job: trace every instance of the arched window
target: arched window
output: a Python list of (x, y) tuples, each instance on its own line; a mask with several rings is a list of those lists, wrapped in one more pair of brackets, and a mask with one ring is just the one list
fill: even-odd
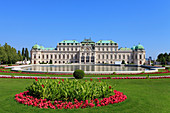
[(100, 55), (98, 55), (98, 59), (100, 59)]
[(110, 55), (110, 59), (113, 59), (113, 57), (114, 56)]

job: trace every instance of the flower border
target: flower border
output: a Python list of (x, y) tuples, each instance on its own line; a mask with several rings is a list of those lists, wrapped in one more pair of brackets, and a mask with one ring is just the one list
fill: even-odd
[(53, 102), (49, 100), (49, 101), (46, 99), (38, 99), (32, 96), (28, 95), (28, 92), (30, 91), (25, 91), (15, 95), (15, 100), (20, 103), (26, 105), (31, 106), (29, 105), (41, 108), (49, 109), (47, 108), (56, 109), (72, 109), (76, 108), (74, 109), (83, 108), (91, 108), (97, 106), (95, 107), (106, 106), (110, 104), (113, 104), (122, 102), (126, 100), (127, 98), (128, 97), (121, 92), (116, 90), (114, 90), (115, 95), (113, 95), (107, 98), (103, 98), (100, 100), (97, 99), (97, 98), (93, 100), (78, 101), (77, 99), (74, 99), (74, 102), (60, 101), (55, 100), (54, 102)]
[[(151, 76), (149, 77), (101, 77), (99, 78), (95, 77), (98, 79), (166, 79), (170, 78), (170, 76), (157, 76), (159, 77), (155, 76)], [(22, 77), (24, 76), (19, 76), (15, 77), (14, 75), (14, 77), (10, 76), (0, 76), (0, 78), (4, 78), (15, 79), (62, 79), (59, 77), (24, 77), (26, 76)]]

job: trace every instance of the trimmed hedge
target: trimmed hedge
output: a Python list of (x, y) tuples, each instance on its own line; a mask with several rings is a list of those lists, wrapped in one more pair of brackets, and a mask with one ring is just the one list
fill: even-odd
[(73, 74), (73, 75), (75, 78), (76, 79), (83, 79), (83, 78), (85, 74), (83, 70), (75, 70)]

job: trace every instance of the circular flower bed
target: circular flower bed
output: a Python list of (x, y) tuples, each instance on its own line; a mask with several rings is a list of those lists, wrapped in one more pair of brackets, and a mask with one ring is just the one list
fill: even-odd
[(63, 109), (84, 108), (98, 106), (96, 107), (105, 106), (111, 104), (122, 102), (127, 99), (126, 95), (125, 95), (121, 92), (115, 90), (114, 91), (112, 86), (110, 86), (104, 82), (99, 81), (99, 82), (94, 81), (92, 80), (88, 81), (68, 80), (58, 80), (60, 79), (50, 81), (48, 80), (40, 80), (36, 79), (36, 80), (33, 84), (28, 87), (28, 91), (21, 93), (15, 95), (15, 100), (20, 103), (27, 105), (38, 106), (36, 107), (42, 108)]

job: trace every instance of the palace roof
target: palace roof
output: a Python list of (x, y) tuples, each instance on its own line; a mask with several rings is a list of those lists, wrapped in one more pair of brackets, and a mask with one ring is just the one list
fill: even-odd
[(87, 43), (94, 44), (95, 42), (90, 39), (92, 38), (88, 39), (84, 39), (81, 43)]
[(122, 48), (119, 48), (119, 50), (126, 51), (132, 50), (129, 48), (124, 47), (126, 48), (124, 48), (120, 47)]
[(74, 40), (64, 40), (59, 43), (80, 43), (78, 41)]
[(116, 43), (114, 41), (110, 40), (99, 40), (99, 41), (95, 43)]

